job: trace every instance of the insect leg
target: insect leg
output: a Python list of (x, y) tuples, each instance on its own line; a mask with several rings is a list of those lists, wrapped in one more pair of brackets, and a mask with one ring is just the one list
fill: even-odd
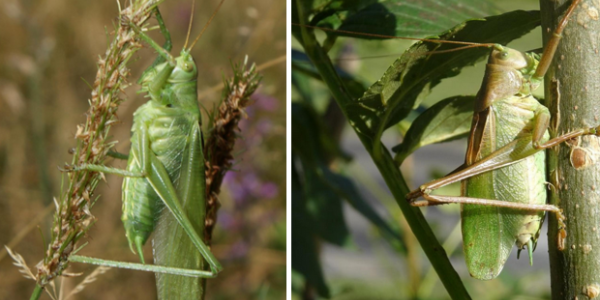
[[(155, 49), (158, 53), (161, 56), (168, 61), (170, 65), (174, 66), (175, 64), (175, 58), (170, 54), (168, 50), (167, 50), (162, 47), (151, 38), (136, 25), (132, 22), (130, 22), (129, 25), (134, 31), (137, 34), (151, 47)], [(164, 35), (165, 30), (167, 33), (166, 29), (166, 27), (164, 32), (161, 28), (161, 33), (162, 31)], [(162, 26), (164, 26), (164, 22), (163, 21)], [(159, 19), (162, 20), (162, 18)], [(161, 23), (160, 21), (159, 24)]]
[[(171, 51), (172, 47), (172, 43), (170, 33), (166, 27), (166, 26), (157, 6), (155, 9), (155, 16), (157, 20), (160, 30), (165, 39), (165, 43), (163, 44), (162, 48), (169, 52)], [(154, 62), (151, 67), (153, 67), (163, 62), (164, 62), (164, 57), (160, 56), (158, 56)]]
[[(137, 143), (140, 147), (141, 157), (140, 161), (144, 176), (158, 195), (169, 209), (177, 222), (189, 237), (195, 247), (210, 266), (211, 271), (188, 269), (158, 265), (150, 265), (135, 263), (130, 263), (73, 255), (69, 257), (70, 261), (153, 272), (194, 277), (211, 278), (215, 277), (223, 268), (204, 243), (194, 228), (183, 209), (175, 189), (164, 166), (152, 151), (148, 140), (145, 126), (140, 126)], [(180, 188), (185, 201), (189, 201), (193, 197), (204, 197), (203, 180), (204, 182), (203, 160), (192, 157), (185, 157), (183, 161), (192, 162), (181, 167), (190, 170), (184, 171), (180, 181)], [(189, 156), (193, 154), (202, 156), (202, 149), (200, 129), (198, 123), (191, 131)], [(96, 165), (85, 165), (82, 169), (128, 176), (130, 172), (119, 169)], [(189, 180), (185, 175), (192, 176), (191, 170), (199, 171), (201, 176), (196, 180)]]
[(129, 156), (128, 154), (122, 153), (116, 151), (112, 151), (112, 150), (108, 152), (107, 155), (108, 156), (118, 159), (124, 160), (128, 160)]
[(171, 267), (156, 265), (143, 264), (101, 259), (77, 255), (70, 255), (69, 261), (73, 262), (90, 264), (104, 266), (120, 268), (143, 271), (158, 273), (170, 274), (194, 277), (213, 278), (216, 276), (212, 272), (201, 270), (194, 270)]
[(537, 211), (560, 212), (560, 209), (553, 205), (539, 204), (532, 204), (512, 202), (501, 200), (497, 200), (477, 198), (458, 196), (449, 196), (429, 195), (427, 194), (422, 196), (428, 201), (419, 201), (413, 202), (413, 206), (426, 206), (439, 205), (453, 203), (468, 204), (485, 205), (531, 211)]
[(540, 150), (555, 146), (560, 144), (568, 140), (584, 135), (598, 135), (600, 131), (600, 127), (578, 129), (560, 136), (554, 138), (544, 143), (540, 144), (544, 134), (547, 130), (549, 126), (550, 122), (550, 113), (546, 110), (538, 110), (535, 116), (533, 129), (532, 136), (532, 141), (533, 147)]
[[(165, 39), (165, 41), (162, 47), (164, 49), (168, 52), (170, 52), (172, 48), (172, 43), (170, 33), (166, 27), (163, 20), (158, 7), (154, 7), (154, 13), (161, 32)], [(146, 74), (152, 70), (158, 65), (165, 61), (165, 57), (158, 55), (153, 64), (146, 69), (140, 77), (140, 81), (145, 78)]]
[(68, 166), (64, 168), (58, 168), (62, 171), (66, 172), (70, 172), (84, 170), (111, 174), (118, 175), (124, 177), (143, 177), (147, 176), (143, 173), (132, 172), (125, 170), (117, 168), (109, 167), (103, 165), (85, 164), (81, 164), (76, 166)]
[(407, 195), (407, 199), (411, 202), (422, 196), (429, 195), (433, 190), (483, 173), (501, 168), (515, 163), (546, 148), (556, 145), (573, 138), (584, 135), (599, 135), (600, 128), (588, 128), (586, 129), (579, 129), (552, 139), (545, 143), (540, 144), (532, 139), (538, 139), (533, 136), (527, 136), (519, 138), (508, 144), (486, 157), (474, 163), (444, 177), (420, 186), (417, 190), (413, 191)]
[[(205, 226), (206, 212), (204, 165), (204, 158), (201, 140), (201, 131), (198, 122), (193, 122), (188, 134), (188, 148), (183, 154), (178, 183), (175, 187), (183, 210), (190, 221), (193, 229), (205, 242), (203, 234)], [(164, 212), (159, 221), (159, 225), (153, 240), (154, 258), (154, 264), (191, 269), (207, 269), (206, 255), (202, 254), (192, 241), (193, 237), (185, 231), (183, 225), (176, 221), (173, 215)], [(177, 276), (158, 274), (156, 277), (159, 294), (166, 295), (175, 293), (173, 286), (194, 290), (201, 282), (196, 279), (190, 279)]]
[[(105, 173), (117, 175), (124, 177), (146, 177), (148, 170), (146, 169), (142, 172), (132, 172), (128, 170), (110, 167), (102, 165), (88, 164), (82, 164), (74, 166), (67, 166), (64, 168), (58, 168), (62, 171), (66, 172), (70, 172), (82, 170)], [(148, 138), (143, 134), (139, 134), (135, 136), (137, 136), (139, 144), (146, 146), (146, 144), (149, 144)], [(123, 158), (125, 156), (129, 156), (116, 152), (109, 153), (108, 155), (119, 158)], [(149, 164), (149, 157), (142, 152), (142, 160), (144, 161), (143, 166)]]
[(534, 144), (534, 147), (541, 150), (555, 146), (574, 138), (585, 135), (600, 135), (600, 127), (595, 128), (579, 129), (565, 134), (554, 138), (542, 144)]
[(582, 0), (574, 0), (569, 7), (567, 11), (561, 20), (552, 37), (548, 43), (546, 47), (533, 77), (540, 79), (544, 77), (553, 59), (554, 54), (562, 37), (562, 31), (566, 26), (569, 19), (575, 8)]
[[(192, 242), (210, 266), (213, 276), (222, 270), (222, 267), (198, 234), (182, 208), (181, 202), (164, 166), (152, 151), (148, 143), (142, 143), (142, 149), (143, 157), (147, 157), (143, 161), (149, 160), (149, 165), (142, 166), (142, 169), (147, 171), (147, 179), (157, 194), (163, 201), (174, 217), (190, 238)], [(189, 152), (193, 153), (193, 147), (201, 146), (199, 141), (200, 137), (198, 124), (194, 128)], [(198, 182), (189, 184), (202, 184)], [(196, 160), (200, 163), (204, 160)], [(195, 195), (187, 195), (191, 197)], [(147, 134), (141, 134), (142, 136)], [(204, 195), (199, 196), (204, 197)]]
[(418, 207), (425, 206), (433, 206), (453, 203), (458, 204), (468, 204), (485, 205), (497, 207), (502, 207), (516, 209), (526, 211), (542, 211), (551, 212), (555, 214), (561, 228), (565, 228), (564, 223), (565, 217), (560, 209), (556, 206), (549, 204), (533, 204), (513, 202), (501, 200), (497, 200), (457, 196), (441, 196), (437, 195), (423, 194), (422, 196), (426, 201), (413, 201), (411, 204)]

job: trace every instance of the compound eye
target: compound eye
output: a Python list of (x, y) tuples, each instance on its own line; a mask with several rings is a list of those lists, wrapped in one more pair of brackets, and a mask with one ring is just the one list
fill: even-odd
[(509, 57), (509, 53), (507, 51), (503, 51), (499, 53), (499, 55), (500, 59), (504, 60), (508, 58)]
[(188, 62), (184, 62), (182, 66), (183, 70), (186, 70), (184, 71), (189, 72), (193, 70), (193, 66), (192, 64)]

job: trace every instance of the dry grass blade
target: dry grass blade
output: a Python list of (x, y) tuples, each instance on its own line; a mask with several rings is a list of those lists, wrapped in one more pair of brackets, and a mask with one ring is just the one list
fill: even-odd
[[(33, 280), (37, 280), (35, 276), (28, 266), (23, 257), (19, 254), (12, 251), (9, 247), (5, 245), (6, 252), (7, 252), (9, 256), (13, 259), (13, 266), (14, 264), (17, 268), (18, 266), (19, 271), (25, 278)], [(48, 295), (52, 300), (56, 300), (56, 296), (47, 289), (46, 288), (46, 292)], [(54, 287), (53, 285), (53, 290), (55, 290)]]
[[(7, 247), (11, 247), (13, 248), (19, 244), (23, 238), (41, 222), (52, 210), (53, 206), (49, 205), (40, 213), (33, 219), (27, 223), (27, 225), (22, 229), (7, 243)], [(1, 249), (0, 252), (0, 261), (3, 260), (7, 253), (5, 249)]]
[[(57, 295), (56, 285), (54, 281), (53, 281), (48, 284), (51, 288), (52, 291), (49, 290), (51, 289), (46, 288), (45, 290), (49, 297), (53, 300), (61, 299), (60, 298), (58, 293)], [(62, 284), (61, 287), (62, 289)]]
[(19, 271), (25, 278), (35, 280), (35, 276), (31, 270), (29, 268), (23, 257), (19, 254), (18, 253), (14, 253), (8, 246), (5, 246), (6, 251), (13, 260), (13, 264), (19, 268)]
[(64, 299), (66, 300), (73, 296), (74, 295), (84, 290), (85, 287), (89, 284), (95, 281), (98, 277), (106, 272), (111, 269), (110, 267), (102, 266), (98, 267), (94, 270), (94, 271), (84, 278), (84, 280), (75, 287)]
[[(260, 71), (268, 69), (281, 63), (285, 63), (287, 60), (287, 56), (285, 54), (275, 58), (256, 66), (256, 72), (260, 72)], [(209, 88), (203, 90), (199, 92), (198, 97), (199, 101), (203, 99), (208, 96), (218, 92), (225, 88), (226, 82), (222, 82)]]
[[(72, 162), (73, 166), (88, 164), (103, 164), (106, 154), (115, 143), (107, 140), (110, 127), (117, 121), (116, 111), (122, 100), (119, 95), (128, 86), (127, 79), (129, 72), (127, 65), (129, 60), (142, 46), (136, 39), (136, 35), (129, 25), (133, 23), (141, 27), (150, 17), (152, 11), (158, 1), (148, 0), (130, 1), (128, 6), (120, 11), (121, 24), (116, 30), (115, 35), (104, 56), (98, 59), (98, 69), (91, 93), (90, 107), (86, 114), (86, 120), (84, 124), (78, 126), (76, 135), (77, 145)], [(78, 242), (90, 228), (96, 220), (89, 210), (95, 202), (94, 191), (103, 175), (96, 172), (80, 171), (68, 166), (68, 186), (62, 193), (57, 202), (57, 211), (53, 219), (53, 224), (51, 240), (48, 246), (44, 260), (38, 264), (38, 273), (36, 277), (39, 286), (43, 287), (55, 278), (63, 273), (68, 265), (68, 258)]]
[(220, 187), (225, 174), (231, 167), (233, 163), (233, 157), (232, 153), (239, 129), (238, 124), (244, 114), (244, 109), (249, 103), (250, 97), (259, 85), (261, 78), (256, 72), (256, 68), (254, 64), (247, 70), (247, 57), (242, 65), (233, 65), (234, 75), (232, 79), (225, 82), (225, 89), (223, 93), (223, 100), (214, 115), (212, 120), (213, 126), (209, 134), (205, 147), (205, 163), (207, 211), (205, 222), (205, 243), (210, 244), (213, 229), (216, 222), (216, 214), (219, 207), (218, 198), (220, 191)]

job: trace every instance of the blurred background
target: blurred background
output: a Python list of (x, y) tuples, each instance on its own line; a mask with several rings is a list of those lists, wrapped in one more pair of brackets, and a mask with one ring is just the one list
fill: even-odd
[[(293, 196), (306, 197), (306, 214), (324, 221), (316, 226), (327, 230), (316, 230), (310, 241), (315, 240), (313, 252), (317, 257), (321, 274), (311, 264), (308, 255), (297, 258), (296, 254), (301, 245), (296, 242), (298, 234), (293, 233), (293, 299), (321, 299), (318, 284), (307, 283), (307, 273), (314, 283), (323, 278), (332, 299), (450, 299), (446, 291), (405, 222), (402, 214), (373, 161), (354, 131), (350, 128), (324, 84), (307, 76), (311, 69), (300, 44), (292, 38), (293, 58), (293, 109), (292, 139), (296, 140), (296, 124), (312, 124), (330, 132), (320, 137), (321, 146), (326, 153), (323, 158), (332, 172), (350, 181), (343, 183), (346, 194), (327, 187), (311, 185), (305, 162), (292, 154), (294, 170), (300, 179), (293, 182)], [(423, 212), (473, 299), (550, 299), (550, 275), (546, 223), (543, 227), (531, 267), (525, 254), (518, 261), (515, 248), (499, 277), (490, 281), (480, 281), (470, 277), (463, 256), (459, 205), (447, 205), (437, 207), (423, 208)], [(366, 87), (376, 82), (412, 42), (395, 40), (365, 40), (339, 37), (334, 46), (329, 52), (337, 66)], [(426, 146), (413, 153), (401, 166), (411, 190), (433, 179), (441, 177), (463, 164), (466, 150), (466, 138), (451, 142)], [(452, 95), (475, 95), (480, 88), (486, 61), (482, 61), (475, 66), (464, 68), (458, 76), (443, 80), (420, 104), (426, 108)], [(451, 1), (447, 2), (464, 3), (464, 20), (516, 10), (539, 10), (538, 0), (516, 1)], [(540, 27), (507, 46), (518, 50), (527, 51), (542, 47)], [(378, 215), (400, 233), (406, 249), (402, 249), (397, 242), (387, 236), (372, 215), (364, 212), (373, 209)], [(400, 143), (402, 134), (410, 124), (400, 124), (385, 131), (383, 142), (390, 149)], [(331, 192), (328, 204), (316, 205), (316, 201), (326, 201), (315, 195), (318, 188)], [(460, 193), (460, 185), (453, 185), (438, 192), (447, 195)], [(442, 15), (438, 9), (418, 17), (435, 19)], [(296, 216), (296, 200), (293, 201), (293, 229), (299, 224)], [(543, 99), (543, 87), (539, 87), (533, 94)], [(368, 203), (359, 209), (356, 205), (358, 197)], [(357, 193), (352, 201), (343, 198), (351, 193)], [(443, 5), (436, 1), (417, 1), (423, 3)], [(325, 35), (317, 30), (320, 41), (325, 41)], [(478, 2), (479, 7), (470, 7), (469, 2)], [(492, 4), (483, 10), (484, 2)], [(326, 210), (327, 217), (320, 216)]]
[[(22, 256), (34, 273), (36, 264), (42, 259), (54, 209), (52, 198), (60, 195), (61, 174), (56, 168), (72, 160), (68, 150), (75, 146), (76, 126), (84, 121), (91, 90), (86, 82), (93, 82), (96, 71), (96, 59), (105, 52), (118, 17), (118, 7), (115, 1), (73, 1), (3, 0), (0, 4), (0, 129), (0, 245), (8, 245)], [(192, 52), (199, 69), (199, 99), (205, 110), (211, 111), (221, 96), (220, 83), (232, 75), (231, 64), (243, 61), (245, 55), (258, 66), (270, 62), (261, 72), (263, 76), (262, 84), (253, 96), (254, 102), (246, 111), (248, 116), (240, 125), (241, 135), (236, 146), (234, 170), (228, 173), (220, 194), (221, 207), (212, 243), (212, 251), (225, 267), (216, 279), (208, 280), (207, 299), (283, 299), (285, 295), (286, 263), (285, 140), (285, 1), (242, 0), (225, 2), (207, 30)], [(80, 252), (84, 255), (126, 261), (137, 261), (137, 257), (129, 250), (121, 220), (121, 178), (108, 175), (106, 183), (101, 183), (95, 193), (102, 196), (91, 211), (98, 221), (87, 235), (88, 245)], [(154, 274), (112, 268), (71, 299), (155, 299)], [(132, 86), (118, 112), (120, 122), (110, 131), (118, 151), (128, 153), (132, 113), (144, 102), (142, 95), (135, 94), (137, 78), (157, 55), (147, 47), (138, 52), (130, 65)], [(191, 0), (168, 0), (159, 6), (173, 40), (173, 54), (177, 55), (184, 43), (191, 11)], [(34, 288), (34, 281), (25, 279), (2, 248), (0, 255), (0, 299), (26, 299)], [(197, 1), (191, 36), (196, 36), (217, 6), (218, 1)], [(66, 295), (95, 267), (74, 263), (68, 272), (84, 272), (84, 276), (65, 279), (63, 287)], [(164, 39), (154, 31), (151, 36), (161, 45)], [(124, 168), (125, 162), (109, 161), (112, 166)], [(145, 245), (145, 257), (151, 257), (151, 246)]]

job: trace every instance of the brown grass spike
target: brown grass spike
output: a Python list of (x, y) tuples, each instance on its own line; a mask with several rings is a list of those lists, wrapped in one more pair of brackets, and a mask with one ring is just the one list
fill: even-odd
[(226, 173), (231, 167), (233, 163), (233, 158), (232, 153), (239, 129), (238, 123), (245, 114), (243, 109), (250, 104), (250, 97), (257, 88), (260, 82), (261, 78), (256, 72), (254, 64), (247, 70), (246, 59), (243, 64), (233, 66), (234, 72), (233, 78), (225, 82), (225, 88), (223, 92), (222, 101), (218, 109), (214, 114), (213, 125), (205, 145), (205, 152), (206, 197), (207, 201), (204, 238), (206, 242), (209, 246), (212, 238), (212, 232), (216, 223), (216, 216), (219, 206), (218, 197), (222, 181)]

